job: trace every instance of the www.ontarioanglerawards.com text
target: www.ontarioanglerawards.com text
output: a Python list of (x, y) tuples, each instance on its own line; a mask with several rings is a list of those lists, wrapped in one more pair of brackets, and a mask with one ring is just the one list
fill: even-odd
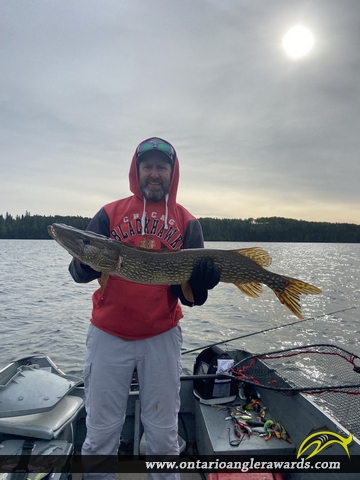
[(303, 458), (296, 461), (284, 461), (272, 460), (258, 461), (252, 458), (246, 461), (236, 461), (238, 460), (225, 461), (218, 458), (212, 461), (208, 461), (198, 460), (194, 461), (190, 460), (166, 461), (145, 461), (146, 469), (149, 472), (187, 471), (201, 470), (208, 471), (220, 471), (234, 470), (242, 472), (246, 472), (258, 470), (265, 471), (293, 471), (293, 472), (306, 470), (329, 471), (335, 470), (340, 472), (341, 468), (341, 461), (322, 460), (320, 461), (307, 461)]

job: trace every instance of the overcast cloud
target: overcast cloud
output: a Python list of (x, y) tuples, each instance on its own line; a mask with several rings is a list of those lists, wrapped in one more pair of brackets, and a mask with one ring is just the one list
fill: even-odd
[[(360, 80), (360, 2), (356, 0), (75, 0), (1, 0), (0, 5), (0, 213), (91, 216), (105, 203), (129, 195), (128, 182), (129, 164), (136, 146), (142, 139), (155, 135), (167, 139), (176, 147), (180, 163), (181, 177), (178, 200), (196, 216), (239, 218), (278, 216), (308, 220), (360, 223)], [(295, 60), (286, 55), (281, 42), (288, 29), (300, 23), (310, 29), (315, 37), (314, 47), (307, 56)]]

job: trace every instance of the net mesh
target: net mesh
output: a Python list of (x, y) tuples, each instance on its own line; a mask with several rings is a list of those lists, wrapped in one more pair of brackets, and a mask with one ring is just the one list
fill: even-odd
[[(299, 347), (257, 355), (252, 355), (237, 363), (233, 370), (233, 374), (244, 382), (280, 391), (286, 394), (292, 394), (300, 391), (307, 392), (314, 392), (340, 390), (350, 394), (358, 394), (360, 386), (360, 358), (353, 354), (336, 346), (324, 344), (318, 344)], [(358, 359), (359, 366), (355, 365)]]
[[(312, 400), (354, 434), (358, 438), (360, 438), (360, 426), (359, 422), (360, 406), (359, 398), (360, 392), (360, 357), (336, 346), (325, 344), (316, 344), (257, 355), (251, 355), (240, 361), (233, 367), (233, 374), (238, 380), (261, 387), (275, 390), (287, 395), (291, 395), (301, 392), (311, 395)], [(342, 394), (347, 394), (345, 400)]]

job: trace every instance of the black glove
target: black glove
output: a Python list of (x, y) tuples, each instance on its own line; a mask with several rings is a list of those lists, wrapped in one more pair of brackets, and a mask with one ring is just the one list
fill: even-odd
[(220, 281), (220, 271), (218, 267), (214, 264), (212, 260), (203, 259), (195, 265), (189, 281), (190, 286), (193, 291), (200, 291), (213, 289)]
[(220, 271), (218, 267), (213, 264), (212, 260), (206, 260), (204, 259), (197, 263), (193, 269), (189, 282), (192, 291), (194, 296), (194, 302), (192, 303), (185, 298), (181, 285), (171, 285), (171, 290), (174, 295), (178, 297), (183, 305), (191, 306), (196, 305), (203, 305), (207, 299), (208, 294), (208, 290), (213, 288), (220, 282)]

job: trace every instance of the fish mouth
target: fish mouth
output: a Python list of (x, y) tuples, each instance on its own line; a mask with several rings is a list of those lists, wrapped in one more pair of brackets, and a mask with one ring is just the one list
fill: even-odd
[(49, 225), (47, 228), (47, 230), (49, 234), (49, 235), (55, 239), (57, 236), (55, 228), (54, 229), (53, 225)]
[(71, 227), (60, 224), (52, 224), (47, 227), (49, 235), (71, 255), (76, 258), (83, 253), (83, 248), (85, 243), (83, 239), (78, 234), (78, 230)]

